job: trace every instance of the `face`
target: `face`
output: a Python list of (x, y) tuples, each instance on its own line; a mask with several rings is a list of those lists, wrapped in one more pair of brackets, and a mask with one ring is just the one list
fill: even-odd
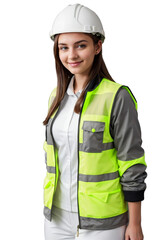
[(100, 40), (97, 45), (94, 44), (92, 38), (86, 34), (82, 33), (64, 33), (59, 35), (58, 43), (59, 53), (59, 57), (62, 63), (70, 72), (76, 76), (80, 75), (84, 75), (88, 76), (89, 73), (93, 63), (95, 55), (100, 52), (102, 43)]

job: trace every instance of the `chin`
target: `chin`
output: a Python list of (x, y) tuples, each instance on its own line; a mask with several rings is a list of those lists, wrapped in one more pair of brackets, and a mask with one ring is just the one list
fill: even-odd
[(75, 75), (76, 74), (81, 74), (82, 72), (77, 69), (68, 69), (71, 73)]

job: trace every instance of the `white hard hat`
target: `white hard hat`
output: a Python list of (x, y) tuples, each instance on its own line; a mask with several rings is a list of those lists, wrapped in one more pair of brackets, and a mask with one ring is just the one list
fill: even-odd
[(54, 40), (54, 36), (61, 33), (76, 32), (91, 33), (95, 35), (101, 36), (102, 43), (104, 41), (105, 37), (105, 35), (102, 24), (99, 18), (96, 14), (95, 12), (84, 6), (79, 4), (75, 4), (73, 5), (69, 5), (58, 14), (53, 23), (52, 28), (49, 35), (52, 40)]

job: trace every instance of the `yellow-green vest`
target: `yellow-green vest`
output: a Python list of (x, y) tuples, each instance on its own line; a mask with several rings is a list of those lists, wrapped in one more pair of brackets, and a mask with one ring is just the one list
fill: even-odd
[[(118, 91), (121, 87), (126, 88), (135, 103), (135, 107), (137, 110), (137, 104), (136, 100), (128, 87), (122, 85), (103, 78), (97, 86), (93, 89), (91, 91), (87, 90), (80, 114), (78, 128), (78, 177), (77, 182), (78, 194), (77, 198), (79, 221), (79, 227), (83, 229), (95, 229), (99, 230), (110, 229), (126, 224), (128, 221), (128, 213), (127, 204), (124, 199), (124, 196), (120, 182), (120, 178), (128, 168), (136, 164), (145, 164), (144, 156), (140, 158), (129, 161), (123, 161), (117, 158), (117, 152), (114, 146), (114, 140), (111, 136), (109, 129), (110, 129), (110, 120), (113, 103), (116, 95)], [(54, 200), (54, 195), (57, 185), (59, 170), (57, 162), (58, 154), (52, 134), (52, 125), (59, 107), (49, 120), (49, 121), (46, 127), (46, 140), (44, 143), (44, 149), (46, 153), (46, 163), (47, 171), (44, 183), (44, 216), (51, 222), (52, 211), (52, 207)], [(56, 93), (56, 87), (50, 96), (49, 105), (50, 106)]]

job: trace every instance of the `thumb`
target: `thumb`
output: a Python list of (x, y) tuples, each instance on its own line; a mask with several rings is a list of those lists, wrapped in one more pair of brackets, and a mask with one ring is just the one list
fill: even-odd
[(130, 238), (128, 234), (126, 232), (125, 236), (125, 240), (130, 240)]

